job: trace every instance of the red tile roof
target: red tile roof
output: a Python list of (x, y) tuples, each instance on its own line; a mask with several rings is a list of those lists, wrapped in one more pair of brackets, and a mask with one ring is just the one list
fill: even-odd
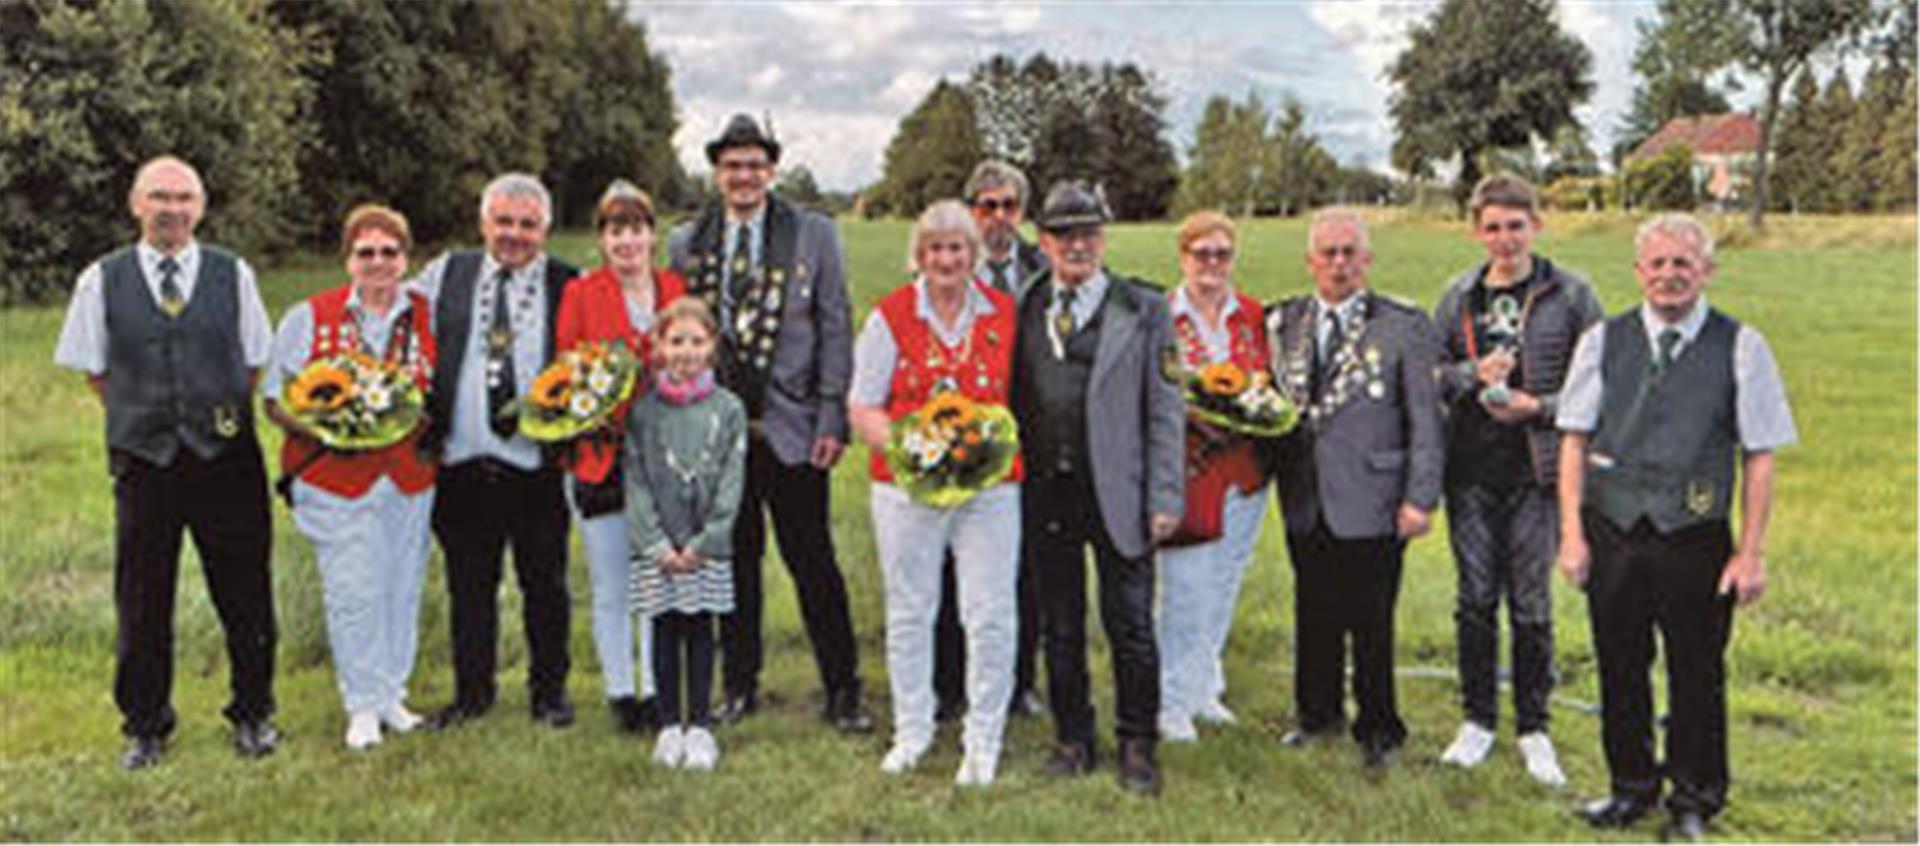
[(1760, 124), (1752, 113), (1729, 113), (1694, 117), (1681, 117), (1673, 119), (1629, 154), (1628, 160), (1636, 160), (1657, 155), (1670, 146), (1683, 143), (1691, 147), (1696, 155), (1707, 154), (1721, 155), (1756, 152), (1759, 146)]

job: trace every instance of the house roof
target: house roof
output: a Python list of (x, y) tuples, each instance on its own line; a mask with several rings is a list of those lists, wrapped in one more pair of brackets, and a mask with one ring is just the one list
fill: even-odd
[(1696, 154), (1721, 155), (1758, 152), (1761, 126), (1752, 113), (1729, 113), (1724, 114), (1674, 118), (1629, 154), (1628, 161), (1655, 156), (1674, 144), (1687, 144)]

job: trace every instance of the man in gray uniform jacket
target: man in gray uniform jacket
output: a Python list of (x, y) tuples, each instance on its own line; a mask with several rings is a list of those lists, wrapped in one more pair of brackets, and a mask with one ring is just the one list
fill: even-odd
[(1345, 639), (1351, 634), (1358, 715), (1351, 729), (1369, 769), (1383, 767), (1407, 736), (1396, 707), (1393, 673), (1393, 620), (1406, 541), (1425, 533), (1440, 496), (1444, 448), (1435, 371), (1441, 350), (1433, 326), (1422, 310), (1365, 289), (1371, 260), (1365, 222), (1351, 210), (1329, 209), (1316, 213), (1310, 225), (1306, 263), (1317, 285), (1315, 295), (1286, 300), (1269, 312), (1273, 376), (1302, 410), (1302, 422), (1274, 451), (1289, 552), (1296, 578), (1295, 693), (1298, 725), (1283, 740), (1291, 746), (1338, 732), (1346, 722), (1343, 700)]
[(720, 382), (743, 401), (751, 421), (745, 487), (734, 534), (735, 611), (722, 620), (726, 699), (716, 715), (724, 722), (736, 722), (758, 708), (766, 512), (770, 510), (780, 551), (793, 580), (826, 693), (824, 716), (844, 732), (865, 732), (873, 725), (863, 710), (849, 603), (831, 537), (829, 474), (850, 435), (845, 407), (852, 371), (852, 329), (842, 249), (832, 220), (770, 194), (781, 146), (747, 115), (736, 115), (706, 149), (721, 201), (673, 232), (669, 240), (670, 265), (688, 281), (688, 294), (703, 298), (720, 318), (722, 334), (717, 371)]

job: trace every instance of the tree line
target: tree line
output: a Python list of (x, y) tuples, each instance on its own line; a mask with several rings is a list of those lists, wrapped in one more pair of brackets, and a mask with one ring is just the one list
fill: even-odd
[(552, 188), (560, 225), (584, 223), (606, 182), (617, 176), (637, 180), (670, 207), (697, 196), (670, 145), (677, 125), (667, 63), (649, 49), (645, 27), (629, 18), (623, 0), (556, 0), (542, 4), (381, 0), (198, 0), (191, 2), (20, 0), (0, 4), (0, 183), (6, 184), (0, 236), (12, 261), (0, 284), (0, 305), (58, 298), (103, 246), (132, 239), (125, 194), (139, 164), (155, 154), (174, 152), (198, 166), (207, 181), (209, 209), (202, 235), (257, 256), (332, 247), (343, 212), (360, 202), (383, 201), (408, 213), (418, 241), (429, 244), (470, 235), (478, 193), (490, 175), (512, 168), (536, 173)]

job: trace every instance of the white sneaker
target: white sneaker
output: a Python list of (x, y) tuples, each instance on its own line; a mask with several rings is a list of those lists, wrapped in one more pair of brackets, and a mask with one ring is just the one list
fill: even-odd
[(714, 769), (719, 761), (720, 755), (716, 739), (709, 730), (703, 727), (695, 726), (684, 731), (683, 738), (685, 754), (683, 765), (686, 769), (708, 771)]
[(1218, 699), (1214, 698), (1207, 701), (1194, 715), (1194, 719), (1200, 722), (1217, 725), (1233, 725), (1237, 723), (1237, 716)]
[(1538, 782), (1556, 788), (1566, 785), (1567, 779), (1558, 762), (1555, 749), (1548, 735), (1543, 732), (1534, 732), (1521, 736), (1518, 740), (1518, 746), (1525, 760), (1527, 771)]
[(964, 787), (986, 787), (994, 781), (997, 771), (998, 753), (970, 752), (963, 755), (962, 763), (955, 777), (956, 785)]
[(905, 741), (896, 741), (884, 757), (880, 765), (881, 772), (891, 775), (903, 774), (914, 769), (930, 747), (931, 743), (913, 743)]
[(1470, 720), (1462, 723), (1454, 739), (1441, 756), (1441, 762), (1467, 768), (1472, 768), (1483, 762), (1491, 750), (1495, 739), (1494, 733)]
[(1192, 718), (1184, 715), (1163, 711), (1158, 718), (1159, 739), (1164, 742), (1173, 743), (1191, 743), (1198, 740), (1198, 734)]
[(652, 759), (655, 763), (668, 768), (679, 768), (686, 757), (685, 741), (681, 727), (671, 726), (660, 731), (655, 742)]
[(403, 703), (396, 701), (378, 711), (378, 718), (381, 725), (388, 729), (397, 733), (406, 733), (416, 728), (423, 722), (423, 718), (406, 708)]
[(348, 749), (356, 751), (364, 750), (380, 743), (382, 739), (380, 719), (374, 711), (357, 711), (350, 715), (344, 742)]

